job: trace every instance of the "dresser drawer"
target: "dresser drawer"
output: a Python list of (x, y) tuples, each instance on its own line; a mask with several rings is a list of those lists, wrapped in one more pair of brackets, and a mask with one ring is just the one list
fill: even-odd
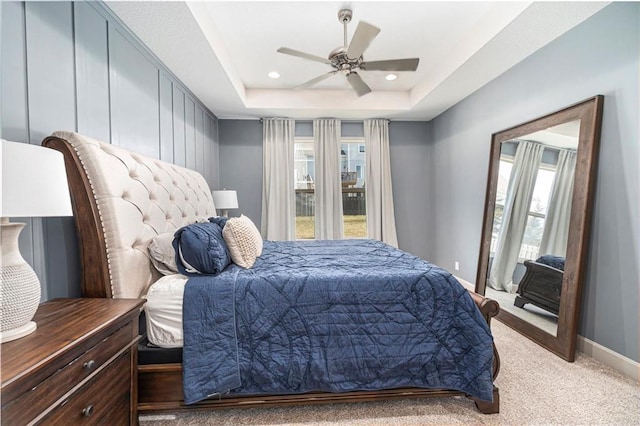
[(46, 425), (85, 425), (101, 424), (113, 426), (129, 424), (130, 418), (131, 378), (131, 350), (125, 352), (103, 370), (56, 407), (37, 424)]
[(67, 392), (98, 370), (102, 365), (119, 351), (131, 343), (133, 330), (131, 322), (112, 334), (80, 356), (60, 368), (51, 376), (29, 391), (12, 402), (3, 407), (2, 418), (2, 424), (25, 424), (31, 421)]

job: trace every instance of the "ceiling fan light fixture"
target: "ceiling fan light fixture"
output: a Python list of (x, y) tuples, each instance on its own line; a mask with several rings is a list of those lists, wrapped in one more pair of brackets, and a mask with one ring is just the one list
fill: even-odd
[(279, 73), (275, 71), (272, 71), (268, 73), (268, 77), (273, 78), (271, 79), (276, 79), (280, 78), (280, 74)]
[[(295, 88), (308, 88), (339, 72), (345, 76), (349, 84), (359, 97), (366, 95), (372, 91), (363, 78), (359, 75), (359, 71), (383, 71), (387, 72), (416, 71), (419, 63), (419, 58), (407, 58), (365, 62), (362, 55), (381, 30), (373, 25), (360, 21), (354, 33), (350, 43), (347, 43), (347, 23), (351, 22), (352, 12), (348, 9), (341, 9), (338, 14), (339, 21), (343, 25), (344, 45), (332, 50), (327, 59), (319, 56), (284, 47), (278, 48), (277, 52), (329, 65), (334, 69), (330, 72), (323, 74), (300, 85)], [(387, 74), (386, 79), (390, 81), (397, 79), (397, 74)]]

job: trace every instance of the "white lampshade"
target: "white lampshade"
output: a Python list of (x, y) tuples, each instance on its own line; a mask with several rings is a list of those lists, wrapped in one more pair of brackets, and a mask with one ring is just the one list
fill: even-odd
[(222, 215), (227, 216), (229, 209), (237, 209), (238, 205), (237, 194), (235, 190), (228, 190), (224, 189), (222, 190), (218, 190), (212, 191), (212, 195), (214, 203), (216, 209), (222, 210)]
[(18, 241), (20, 233), (25, 224), (9, 222), (8, 217), (19, 217), (70, 216), (72, 211), (63, 156), (60, 152), (44, 147), (22, 143), (10, 142), (1, 139), (0, 164), (2, 165), (0, 185), (2, 192), (0, 207), (0, 235), (1, 249), (0, 280), (2, 296), (0, 302), (0, 342), (6, 342), (26, 336), (37, 328), (35, 322), (31, 321), (39, 305), (41, 291), (39, 279), (29, 264), (25, 261), (20, 252)]
[(63, 156), (60, 152), (37, 145), (25, 143), (10, 142), (3, 139), (2, 144), (2, 201), (0, 205), (0, 217), (36, 217), (59, 216), (72, 216), (72, 211)]
[(213, 201), (214, 199), (214, 204), (217, 209), (234, 209), (238, 208), (237, 192), (234, 190), (218, 190), (212, 191)]

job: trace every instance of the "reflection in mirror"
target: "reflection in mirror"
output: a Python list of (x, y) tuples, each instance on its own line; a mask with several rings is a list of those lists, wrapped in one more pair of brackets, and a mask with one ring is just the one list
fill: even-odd
[(602, 118), (603, 96), (599, 95), (560, 110), (493, 134), (492, 139), (482, 233), (475, 292), (499, 300), (501, 309), (496, 318), (570, 362), (575, 359), (575, 353), (582, 285), (587, 265), (587, 255), (597, 156)]
[(486, 295), (498, 301), (502, 308), (556, 337), (558, 315), (567, 244), (580, 124), (580, 120), (575, 120), (501, 143), (500, 155), (489, 259)]

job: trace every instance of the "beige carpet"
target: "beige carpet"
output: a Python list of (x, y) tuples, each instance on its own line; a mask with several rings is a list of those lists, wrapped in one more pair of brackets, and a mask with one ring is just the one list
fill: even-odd
[(557, 336), (557, 317), (551, 313), (539, 308), (532, 304), (526, 304), (523, 309), (514, 305), (516, 294), (512, 294), (502, 291), (497, 291), (488, 287), (486, 289), (486, 296), (498, 302), (501, 310), (507, 311), (545, 331), (553, 336)]
[(166, 413), (140, 416), (141, 426), (160, 425), (350, 425), (570, 425), (640, 425), (640, 387), (638, 383), (627, 378), (587, 356), (580, 354), (575, 363), (568, 363), (495, 320), (492, 327), (496, 344), (502, 360), (500, 373), (496, 383), (500, 390), (501, 413), (492, 415), (483, 415), (477, 411), (473, 402), (465, 398), (414, 399), (397, 401), (284, 408), (246, 409), (180, 413)]

